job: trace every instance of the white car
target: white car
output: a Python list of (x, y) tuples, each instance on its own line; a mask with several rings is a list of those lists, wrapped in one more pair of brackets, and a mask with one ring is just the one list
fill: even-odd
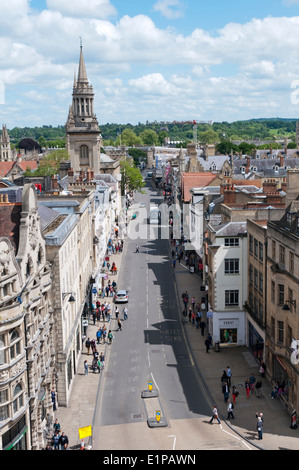
[(128, 294), (126, 290), (118, 290), (116, 294), (114, 299), (116, 304), (117, 303), (128, 302)]
[(140, 207), (146, 207), (146, 203), (145, 202), (141, 202), (140, 205)]

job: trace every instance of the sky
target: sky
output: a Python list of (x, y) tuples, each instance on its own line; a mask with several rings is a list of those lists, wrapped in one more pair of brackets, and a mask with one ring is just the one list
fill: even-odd
[(0, 0), (0, 126), (6, 124), (8, 128), (50, 125), (55, 126), (65, 124), (71, 103), (74, 73), (77, 73), (81, 40), (89, 80), (95, 92), (94, 107), (99, 124), (116, 123), (124, 125), (150, 122), (199, 121), (229, 122), (258, 118), (299, 118), (299, 0), (162, 0), (8, 0)]

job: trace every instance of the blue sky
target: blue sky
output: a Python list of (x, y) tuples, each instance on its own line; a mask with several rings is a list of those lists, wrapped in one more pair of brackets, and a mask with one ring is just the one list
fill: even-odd
[(265, 117), (299, 118), (299, 4), (299, 0), (245, 0), (241, 1), (231, 0), (142, 0), (138, 2), (130, 0), (12, 0), (0, 3), (0, 31), (2, 47), (0, 53), (0, 124), (6, 124), (9, 129), (18, 126), (64, 125), (71, 102), (73, 78), (78, 66), (80, 37), (83, 41), (83, 48), (88, 77), (93, 86), (95, 94), (95, 110), (99, 123), (116, 122), (121, 124), (151, 121), (196, 120), (229, 121)]

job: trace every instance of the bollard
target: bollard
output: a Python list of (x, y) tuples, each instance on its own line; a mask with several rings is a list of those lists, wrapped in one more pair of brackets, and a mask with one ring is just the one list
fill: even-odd
[(291, 424), (290, 428), (293, 429), (297, 429), (298, 425), (297, 427), (297, 415), (296, 410), (293, 410), (292, 414), (291, 415)]

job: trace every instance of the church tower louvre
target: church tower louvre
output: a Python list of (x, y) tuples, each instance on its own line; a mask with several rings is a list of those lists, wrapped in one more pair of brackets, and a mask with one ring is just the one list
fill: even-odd
[(82, 170), (92, 169), (96, 175), (100, 170), (100, 154), (102, 142), (99, 126), (94, 110), (94, 93), (92, 85), (90, 84), (87, 76), (85, 63), (83, 53), (82, 43), (80, 46), (80, 54), (78, 72), (77, 76), (74, 77), (74, 81), (72, 97), (72, 103), (69, 109), (68, 118), (66, 124), (66, 136), (67, 150), (69, 154), (71, 166), (76, 174)]

